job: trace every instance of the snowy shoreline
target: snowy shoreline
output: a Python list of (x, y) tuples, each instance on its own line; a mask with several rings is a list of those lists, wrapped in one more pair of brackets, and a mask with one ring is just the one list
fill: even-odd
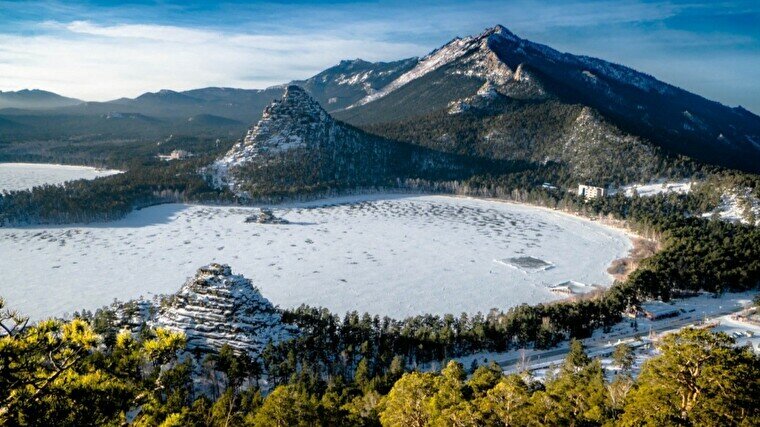
[[(347, 195), (313, 201), (271, 205), (276, 215), (290, 221), (291, 225), (245, 224), (245, 218), (258, 211), (256, 207), (165, 204), (134, 211), (119, 221), (82, 225), (28, 226), (0, 229), (0, 246), (9, 255), (0, 260), (0, 267), (11, 273), (7, 283), (27, 284), (21, 289), (0, 289), (13, 306), (35, 317), (58, 314), (84, 308), (93, 309), (117, 299), (173, 293), (198, 266), (214, 261), (231, 264), (233, 270), (250, 278), (273, 303), (292, 308), (304, 303), (340, 312), (355, 310), (398, 317), (424, 313), (486, 312), (492, 308), (504, 309), (523, 303), (535, 304), (563, 299), (549, 288), (568, 280), (608, 286), (613, 282), (606, 268), (615, 259), (625, 256), (633, 245), (625, 233), (591, 220), (529, 205), (439, 195), (397, 194)], [(496, 259), (530, 256), (552, 263), (556, 268), (524, 273), (492, 261)], [(81, 295), (88, 295), (87, 303), (81, 303)]]
[(56, 185), (63, 184), (69, 181), (84, 179), (91, 179), (123, 173), (123, 171), (86, 166), (40, 163), (7, 162), (0, 164), (0, 191), (11, 191), (28, 190), (34, 187), (47, 184)]

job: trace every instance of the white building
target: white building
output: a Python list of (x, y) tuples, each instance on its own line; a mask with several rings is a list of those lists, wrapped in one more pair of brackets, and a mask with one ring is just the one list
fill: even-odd
[(601, 187), (579, 184), (578, 189), (578, 195), (586, 198), (587, 199), (592, 199), (599, 198), (607, 196), (607, 190)]
[(158, 155), (157, 157), (162, 160), (168, 161), (173, 160), (181, 160), (189, 158), (194, 155), (190, 152), (185, 150), (179, 149), (175, 149), (168, 155)]

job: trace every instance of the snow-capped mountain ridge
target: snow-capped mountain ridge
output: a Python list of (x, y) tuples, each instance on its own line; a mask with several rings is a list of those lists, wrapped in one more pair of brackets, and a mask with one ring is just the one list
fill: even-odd
[[(335, 112), (336, 117), (353, 125), (376, 131), (383, 135), (441, 150), (501, 157), (521, 158), (527, 156), (536, 161), (537, 141), (549, 149), (549, 145), (565, 141), (569, 117), (578, 115), (577, 109), (587, 107), (595, 111), (605, 124), (604, 129), (611, 132), (607, 141), (630, 141), (633, 147), (640, 142), (660, 148), (663, 155), (685, 155), (707, 163), (753, 171), (758, 171), (760, 151), (760, 118), (740, 108), (731, 108), (658, 80), (653, 76), (605, 60), (559, 52), (553, 48), (518, 37), (502, 26), (496, 26), (479, 35), (455, 39), (421, 59), (414, 67), (374, 93), (363, 98), (349, 108)], [(488, 129), (473, 125), (469, 132), (452, 133), (446, 116), (481, 121)], [(497, 102), (488, 101), (479, 94), (486, 83), (492, 92), (504, 96)], [(605, 163), (608, 153), (597, 155), (588, 150), (588, 156), (595, 156)], [(506, 149), (515, 146), (522, 147), (520, 152)], [(421, 126), (414, 122), (435, 121)], [(495, 150), (495, 144), (504, 145), (503, 149)], [(632, 138), (622, 138), (626, 132)], [(471, 138), (476, 133), (483, 138)]]
[(456, 38), (445, 45), (433, 51), (421, 59), (414, 68), (403, 74), (386, 86), (375, 93), (371, 94), (359, 101), (356, 105), (363, 105), (383, 97), (390, 93), (414, 80), (419, 78), (477, 50), (486, 47), (484, 41), (493, 36), (499, 36), (514, 37), (514, 35), (505, 28), (500, 25), (490, 29), (478, 36), (472, 36), (464, 38)]
[(323, 71), (305, 80), (291, 82), (304, 88), (329, 111), (339, 110), (351, 105), (366, 96), (374, 93), (417, 64), (418, 58), (410, 58), (391, 62), (369, 62), (361, 59), (343, 60), (338, 64)]
[[(481, 77), (504, 85), (516, 75), (517, 67), (522, 63), (512, 58), (522, 56), (539, 55), (545, 60), (557, 63), (571, 63), (577, 66), (590, 68), (586, 72), (590, 74), (597, 74), (624, 84), (633, 85), (640, 89), (649, 91), (654, 90), (664, 95), (677, 88), (660, 81), (651, 76), (621, 65), (590, 57), (574, 55), (560, 52), (548, 46), (520, 38), (503, 26), (497, 25), (476, 36), (456, 38), (422, 58), (416, 66), (376, 92), (367, 96), (352, 106), (363, 105), (381, 98), (416, 79), (461, 59), (465, 68), (456, 72), (467, 75)], [(512, 68), (506, 64), (514, 64)]]

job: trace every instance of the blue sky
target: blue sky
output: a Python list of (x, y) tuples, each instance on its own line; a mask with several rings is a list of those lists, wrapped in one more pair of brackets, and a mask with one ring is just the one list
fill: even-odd
[(178, 90), (207, 86), (261, 88), (312, 75), (342, 59), (391, 60), (426, 54), (454, 37), (479, 33), (485, 28), (500, 23), (522, 37), (551, 46), (559, 50), (598, 57), (629, 66), (686, 89), (733, 106), (739, 104), (760, 113), (760, 1), (654, 1), (624, 0), (611, 2), (584, 0), (553, 2), (528, 0), (415, 2), (411, 1), (180, 2), (114, 1), (0, 1), (0, 90), (40, 88), (88, 100), (105, 100), (168, 88)]

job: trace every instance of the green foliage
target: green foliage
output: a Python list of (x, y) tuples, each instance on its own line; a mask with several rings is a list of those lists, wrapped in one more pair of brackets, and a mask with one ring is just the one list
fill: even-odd
[[(29, 326), (19, 317), (5, 310), (0, 316), (0, 324), (6, 333), (0, 337), (0, 387), (3, 391), (0, 401), (0, 424), (21, 425), (56, 425), (60, 426), (99, 425), (118, 422), (130, 408), (144, 401), (147, 393), (161, 383), (163, 403), (171, 388), (172, 369), (163, 372), (157, 367), (155, 359), (167, 364), (175, 359), (177, 351), (184, 348), (184, 336), (159, 330), (154, 338), (136, 339), (127, 333), (120, 334), (111, 348), (101, 349), (102, 339), (84, 319), (76, 319), (66, 322), (58, 320), (45, 320)], [(178, 405), (181, 409), (186, 400)], [(0, 311), (4, 306), (0, 300)]]
[(591, 360), (586, 353), (582, 342), (576, 339), (571, 339), (569, 352), (565, 359), (563, 366), (563, 370), (569, 372), (575, 372), (584, 368), (591, 362)]
[(612, 357), (614, 363), (618, 366), (624, 371), (629, 371), (633, 365), (635, 361), (635, 357), (633, 349), (629, 344), (621, 343), (615, 347)]
[(622, 418), (623, 425), (693, 425), (708, 426), (757, 425), (760, 420), (760, 407), (757, 400), (760, 395), (760, 360), (748, 348), (735, 348), (733, 339), (722, 333), (715, 334), (705, 330), (688, 328), (677, 334), (666, 335), (658, 346), (662, 355), (645, 363), (638, 381), (638, 387), (631, 393)]
[(272, 391), (254, 417), (252, 422), (258, 427), (279, 427), (302, 426), (311, 426), (317, 424), (318, 416), (317, 408), (319, 404), (317, 400), (296, 387), (297, 386), (279, 386)]
[(384, 426), (396, 426), (400, 427), (407, 426), (420, 427), (428, 425), (432, 416), (430, 412), (429, 404), (436, 391), (436, 378), (435, 374), (414, 372), (403, 375), (395, 384), (384, 401), (380, 419)]
[[(138, 335), (122, 330), (107, 346), (85, 317), (66, 322), (49, 319), (27, 327), (24, 319), (6, 310), (0, 319), (5, 334), (0, 339), (0, 386), (8, 392), (0, 403), (0, 425), (123, 425), (128, 419), (135, 426), (480, 426), (567, 425), (590, 426), (615, 425), (658, 425), (731, 426), (756, 425), (760, 419), (757, 401), (760, 390), (760, 358), (747, 348), (737, 348), (728, 336), (690, 328), (665, 336), (659, 344), (660, 354), (646, 363), (638, 380), (624, 373), (609, 382), (605, 380), (599, 360), (589, 359), (580, 343), (574, 340), (564, 366), (542, 385), (528, 383), (521, 375), (503, 375), (497, 365), (479, 367), (468, 380), (463, 365), (452, 360), (439, 372), (404, 372), (399, 358), (394, 358), (387, 368), (374, 368), (368, 344), (357, 346), (362, 357), (356, 367), (355, 380), (347, 383), (337, 374), (319, 388), (310, 374), (297, 373), (263, 395), (251, 377), (260, 375), (249, 358), (226, 347), (206, 358), (202, 365), (194, 365), (191, 358), (178, 359), (177, 354), (184, 349), (184, 336), (162, 330), (148, 330)], [(221, 374), (226, 380), (217, 396), (196, 395), (192, 384), (198, 374), (204, 378)], [(300, 369), (312, 373), (314, 368), (301, 365)], [(326, 379), (324, 372), (313, 374)]]

